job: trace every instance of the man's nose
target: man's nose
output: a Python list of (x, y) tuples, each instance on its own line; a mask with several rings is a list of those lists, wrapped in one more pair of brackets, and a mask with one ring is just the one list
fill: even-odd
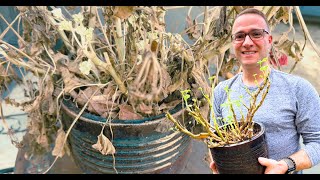
[(244, 38), (243, 46), (248, 47), (253, 45), (253, 42), (249, 36), (250, 35), (246, 35), (245, 40)]

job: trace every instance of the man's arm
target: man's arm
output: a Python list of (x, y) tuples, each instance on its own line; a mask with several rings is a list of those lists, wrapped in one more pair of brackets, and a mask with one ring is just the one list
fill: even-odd
[[(261, 157), (258, 159), (261, 165), (266, 166), (265, 174), (285, 174), (288, 169), (288, 167), (285, 161), (283, 160), (278, 161)], [(289, 156), (295, 161), (296, 165), (296, 171), (311, 168), (312, 165), (310, 159), (307, 154), (304, 150), (299, 150), (299, 151)]]
[(297, 171), (300, 170), (307, 169), (312, 167), (312, 164), (310, 159), (306, 152), (303, 150), (299, 150), (299, 151), (291, 155), (290, 157), (295, 161), (296, 165), (296, 169)]

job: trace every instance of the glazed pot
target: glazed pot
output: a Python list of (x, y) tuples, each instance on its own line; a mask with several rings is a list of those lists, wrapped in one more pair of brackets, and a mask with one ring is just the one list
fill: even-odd
[[(75, 162), (84, 173), (104, 173), (111, 174), (115, 173), (126, 174), (135, 174), (150, 173), (154, 174), (161, 173), (178, 173), (180, 168), (184, 167), (187, 158), (190, 151), (191, 138), (182, 133), (170, 130), (171, 124), (165, 118), (164, 114), (149, 118), (138, 120), (112, 120), (112, 123), (107, 123), (103, 133), (112, 143), (115, 148), (116, 152), (113, 157), (112, 155), (103, 155), (91, 146), (97, 142), (97, 137), (101, 132), (103, 124), (105, 124), (106, 119), (89, 113), (83, 113), (72, 129), (68, 138), (68, 142), (71, 148), (72, 155)], [(62, 104), (62, 121), (67, 129), (80, 111), (72, 101), (64, 100)], [(170, 111), (177, 119), (186, 112), (180, 106)]]
[(263, 157), (268, 158), (268, 152), (266, 140), (265, 135), (265, 128), (263, 124), (255, 121), (254, 125), (254, 129), (255, 135), (249, 140), (233, 144), (227, 145), (220, 147), (210, 148), (213, 160), (215, 161), (217, 169), (220, 174), (264, 174), (265, 166), (262, 166), (258, 161), (258, 157)]

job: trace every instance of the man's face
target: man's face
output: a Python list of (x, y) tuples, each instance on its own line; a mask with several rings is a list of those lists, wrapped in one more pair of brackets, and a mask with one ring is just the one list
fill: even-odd
[[(252, 40), (247, 34), (244, 38), (244, 41), (239, 43), (232, 42), (232, 44), (236, 58), (238, 59), (243, 66), (247, 67), (251, 67), (260, 66), (256, 63), (260, 60), (268, 56), (271, 46), (272, 40), (272, 36), (264, 32), (263, 33), (263, 38), (256, 40)], [(245, 14), (240, 16), (235, 20), (232, 31), (232, 34), (239, 33), (239, 32), (248, 33), (253, 30), (265, 30), (269, 32), (267, 28), (267, 24), (262, 17), (256, 14)]]

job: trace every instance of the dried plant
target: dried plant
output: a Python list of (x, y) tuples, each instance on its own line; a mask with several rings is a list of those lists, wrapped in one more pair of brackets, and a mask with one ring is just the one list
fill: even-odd
[[(8, 24), (8, 29), (13, 30), (18, 37), (19, 47), (14, 46), (0, 39), (1, 46), (0, 53), (4, 58), (1, 62), (1, 68), (6, 69), (13, 64), (28, 71), (36, 77), (38, 81), (27, 84), (31, 88), (26, 91), (28, 97), (26, 101), (20, 103), (14, 99), (6, 98), (7, 103), (21, 107), (28, 113), (28, 133), (30, 137), (31, 148), (27, 153), (28, 157), (52, 151), (51, 144), (55, 144), (52, 155), (62, 157), (64, 150), (64, 143), (70, 131), (64, 133), (60, 116), (60, 104), (63, 98), (70, 97), (83, 110), (106, 118), (106, 122), (110, 122), (114, 119), (129, 120), (140, 119), (161, 114), (181, 103), (181, 97), (178, 91), (182, 88), (197, 88), (198, 84), (209, 87), (205, 81), (207, 72), (207, 63), (195, 58), (193, 49), (184, 40), (180, 34), (166, 32), (164, 18), (166, 10), (162, 7), (127, 6), (83, 7), (53, 7), (32, 6), (28, 7), (17, 7), (20, 12), (14, 21), (22, 21), (23, 34), (21, 35)], [(101, 136), (93, 147), (105, 154), (109, 153), (105, 150), (106, 144), (112, 147), (112, 143)], [(5, 84), (10, 79), (15, 79), (9, 69), (1, 72), (1, 82)]]

